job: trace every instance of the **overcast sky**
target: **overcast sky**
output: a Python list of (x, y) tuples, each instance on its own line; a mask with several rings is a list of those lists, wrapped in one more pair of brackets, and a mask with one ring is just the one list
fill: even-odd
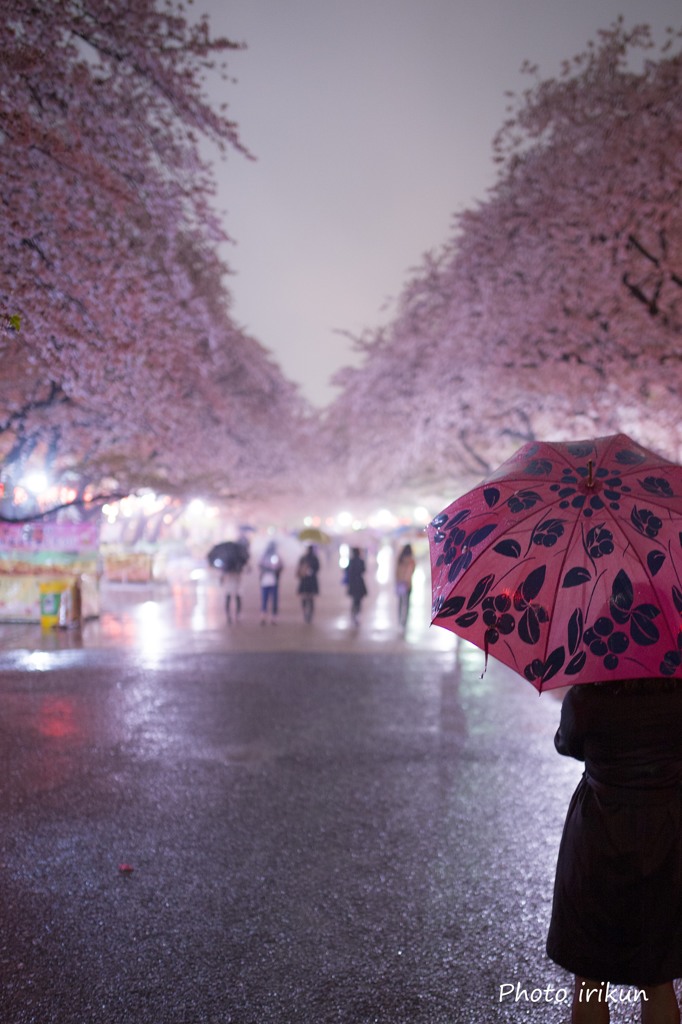
[(213, 32), (247, 44), (247, 50), (230, 55), (229, 65), (236, 81), (224, 87), (223, 96), (256, 163), (232, 155), (218, 167), (220, 209), (225, 210), (226, 228), (235, 242), (225, 254), (235, 275), (230, 279), (235, 319), (271, 351), (287, 377), (300, 384), (306, 397), (320, 406), (332, 399), (331, 374), (357, 359), (344, 332), (355, 334), (386, 321), (390, 304), (424, 253), (440, 246), (449, 235), (453, 213), (481, 199), (494, 179), (490, 142), (505, 117), (506, 90), (520, 91), (528, 81), (519, 72), (525, 58), (539, 65), (542, 78), (557, 74), (562, 60), (584, 49), (585, 43), (622, 14), (628, 26), (649, 21), (660, 40), (667, 25), (682, 29), (682, 0), (198, 0), (194, 10), (209, 11)]

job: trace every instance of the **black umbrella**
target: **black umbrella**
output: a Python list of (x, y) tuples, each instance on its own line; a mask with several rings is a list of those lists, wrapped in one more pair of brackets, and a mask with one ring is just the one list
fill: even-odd
[(237, 542), (227, 541), (216, 545), (208, 552), (208, 561), (211, 566), (227, 572), (238, 572), (245, 566), (248, 561), (248, 551), (245, 544)]

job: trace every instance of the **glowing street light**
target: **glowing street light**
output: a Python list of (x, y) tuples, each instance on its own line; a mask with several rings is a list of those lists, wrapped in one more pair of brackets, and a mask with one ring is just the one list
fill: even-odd
[(47, 475), (43, 472), (35, 471), (30, 473), (20, 481), (20, 485), (28, 492), (36, 496), (47, 490), (49, 486), (49, 481)]

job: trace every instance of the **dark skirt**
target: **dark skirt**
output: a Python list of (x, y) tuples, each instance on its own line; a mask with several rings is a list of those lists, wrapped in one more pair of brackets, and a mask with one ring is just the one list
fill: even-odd
[(682, 976), (682, 794), (679, 788), (648, 793), (641, 790), (615, 797), (607, 788), (594, 787), (583, 777), (570, 802), (559, 852), (547, 952), (550, 958), (565, 969), (585, 978), (641, 987), (660, 984)]
[(298, 586), (298, 595), (316, 595), (319, 593), (319, 589), (317, 575), (314, 573), (300, 578)]

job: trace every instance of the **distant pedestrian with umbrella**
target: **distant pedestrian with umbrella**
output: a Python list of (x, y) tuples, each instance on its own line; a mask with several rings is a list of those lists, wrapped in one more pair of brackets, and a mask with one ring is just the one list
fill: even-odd
[(367, 589), (364, 578), (366, 570), (365, 562), (358, 547), (353, 547), (346, 572), (347, 590), (351, 598), (351, 618), (353, 625), (358, 625), (362, 601), (367, 594)]
[(241, 583), (242, 573), (248, 564), (250, 556), (248, 540), (243, 536), (237, 541), (227, 541), (214, 546), (208, 554), (208, 563), (220, 571), (220, 582), (226, 587), (225, 605), (226, 615), (228, 623), (232, 623), (232, 601), (234, 600), (235, 620), (239, 621), (242, 609), (241, 590)]
[(270, 621), (274, 624), (277, 620), (279, 600), (279, 583), (280, 575), (283, 569), (283, 564), (277, 549), (276, 541), (270, 541), (265, 550), (259, 564), (261, 596), (261, 625), (266, 624), (268, 608), (270, 612)]
[(680, 1014), (672, 982), (682, 973), (682, 469), (621, 434), (580, 442), (527, 444), (475, 489), (449, 505), (430, 525), (434, 622), (446, 626), (514, 668), (539, 690), (570, 685), (563, 702), (556, 751), (584, 762), (586, 770), (570, 802), (559, 852), (547, 952), (552, 959), (575, 975), (571, 1024), (607, 1024), (612, 984), (640, 988), (642, 1024), (679, 1024)]
[(314, 610), (314, 598), (319, 592), (318, 575), (320, 568), (320, 563), (312, 543), (300, 559), (297, 567), (298, 593), (301, 597), (304, 620), (307, 624), (312, 621)]

